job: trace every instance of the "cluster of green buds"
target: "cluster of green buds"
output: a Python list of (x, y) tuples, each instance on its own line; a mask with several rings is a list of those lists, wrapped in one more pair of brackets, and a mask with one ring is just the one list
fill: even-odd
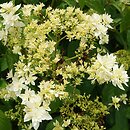
[(105, 128), (104, 123), (104, 115), (105, 117), (108, 113), (109, 114), (107, 106), (106, 106), (101, 102), (99, 101), (99, 97), (93, 100), (91, 100), (91, 97), (84, 94), (85, 95), (73, 95), (73, 97), (70, 97), (65, 100), (63, 105), (60, 109), (61, 115), (63, 119), (64, 120), (68, 122), (69, 121), (68, 125), (67, 127), (73, 130), (86, 130), (103, 130)]

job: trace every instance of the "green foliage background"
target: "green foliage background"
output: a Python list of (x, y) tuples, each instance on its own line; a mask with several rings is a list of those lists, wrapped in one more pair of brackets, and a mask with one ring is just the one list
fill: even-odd
[[(109, 30), (110, 39), (109, 44), (105, 46), (107, 48), (109, 52), (115, 52), (122, 49), (126, 50), (128, 54), (127, 59), (125, 59), (124, 54), (120, 55), (120, 58), (124, 58), (123, 62), (128, 61), (128, 60), (130, 55), (129, 56), (130, 48), (130, 2), (125, 0), (123, 1), (125, 2), (120, 2), (120, 0), (79, 0), (78, 4), (75, 0), (14, 0), (12, 1), (16, 4), (39, 4), (37, 3), (42, 2), (44, 3), (46, 7), (50, 6), (54, 8), (65, 8), (69, 6), (73, 6), (81, 9), (85, 12), (94, 10), (98, 13), (102, 14), (103, 13), (107, 13), (111, 15), (114, 20), (112, 27), (115, 29)], [(110, 108), (111, 114), (105, 118), (107, 130), (130, 130), (130, 105), (125, 105), (120, 108), (118, 112), (117, 110)], [(79, 89), (82, 94), (85, 90), (87, 94), (97, 95), (102, 97), (102, 100), (104, 104), (111, 102), (111, 97), (117, 95), (117, 96), (124, 93), (127, 93), (128, 97), (130, 97), (130, 87), (124, 89), (126, 90), (125, 91), (119, 90), (120, 89), (114, 87), (110, 84), (108, 84), (102, 87), (103, 86), (88, 87), (92, 84), (88, 81), (84, 81), (84, 82), (82, 86), (84, 87), (79, 87)], [(13, 54), (12, 51), (7, 48), (0, 43), (0, 88), (2, 88), (6, 87), (6, 80), (5, 80), (7, 72), (12, 69), (14, 63), (17, 62), (18, 56)], [(0, 100), (0, 130), (18, 130), (15, 123), (8, 120), (5, 116), (3, 112), (7, 110), (13, 106), (15, 104), (12, 102), (6, 102), (2, 100)], [(60, 106), (60, 102), (57, 100), (54, 104), (53, 102), (51, 107), (55, 106), (59, 106), (56, 109)], [(38, 129), (40, 130), (44, 130), (47, 123), (47, 122)], [(46, 130), (50, 130), (52, 123), (52, 121), (49, 125), (48, 123)], [(8, 2), (10, 0), (0, 0), (0, 3)], [(68, 50), (72, 50), (74, 46), (68, 46)], [(129, 69), (130, 63), (128, 62), (128, 71), (130, 77), (130, 71)], [(70, 55), (74, 55), (72, 54), (67, 54)], [(58, 117), (55, 119), (54, 120), (58, 119)], [(56, 111), (55, 109), (54, 112)], [(130, 86), (130, 82), (129, 85)]]

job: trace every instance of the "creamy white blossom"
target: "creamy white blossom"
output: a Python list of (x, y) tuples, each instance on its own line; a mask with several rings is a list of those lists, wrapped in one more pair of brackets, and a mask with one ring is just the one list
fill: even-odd
[(1, 31), (0, 29), (0, 35), (1, 33), (0, 40), (3, 40), (5, 45), (7, 44), (8, 38), (8, 34), (10, 33), (9, 31), (10, 29), (15, 27), (16, 28), (20, 28), (25, 26), (23, 22), (21, 20), (21, 18), (20, 18), (18, 13), (17, 12), (21, 6), (21, 5), (14, 6), (12, 2), (11, 0), (9, 3), (6, 3), (0, 4), (1, 9), (0, 7), (0, 16), (2, 17), (2, 21), (1, 19), (3, 27)]
[(17, 96), (19, 96), (22, 90), (22, 89), (26, 89), (28, 87), (24, 84), (25, 80), (22, 78), (19, 79), (16, 74), (12, 79), (12, 83), (8, 85), (7, 90), (14, 92), (16, 95)]
[(25, 15), (26, 17), (31, 15), (31, 12), (33, 8), (34, 10), (34, 5), (28, 4), (29, 5), (24, 5), (22, 9), (24, 17)]
[(127, 70), (126, 72), (124, 68), (122, 64), (119, 68), (118, 65), (114, 65), (113, 68), (111, 80), (113, 85), (116, 86), (117, 86), (121, 89), (124, 90), (124, 88), (122, 84), (126, 84), (124, 85), (128, 86), (127, 83), (129, 80), (129, 76), (128, 78)]
[(39, 14), (39, 13), (45, 5), (42, 3), (39, 4), (34, 7), (34, 14), (37, 14), (35, 15)]
[(18, 20), (20, 20), (20, 16), (19, 18), (18, 14), (14, 15), (11, 13), (8, 14), (4, 13), (5, 14), (1, 14), (4, 19), (3, 21), (3, 25), (5, 25), (5, 28), (8, 29), (11, 27), (23, 27), (24, 25), (24, 23)]
[(123, 85), (121, 84), (126, 84), (124, 85), (128, 86), (127, 83), (129, 78), (127, 72), (125, 71), (123, 66), (121, 66), (119, 67), (116, 61), (116, 56), (115, 56), (112, 54), (109, 55), (109, 54), (102, 56), (99, 54), (97, 54), (97, 58), (90, 68), (90, 65), (87, 69), (87, 71), (90, 76), (89, 75), (88, 79), (91, 79), (93, 83), (96, 79), (98, 83), (101, 84), (105, 83), (112, 82), (112, 83), (114, 86), (118, 86), (120, 89), (124, 90)]
[(113, 20), (110, 15), (106, 14), (103, 14), (102, 17), (103, 22), (107, 27), (112, 28), (110, 25), (110, 23), (114, 22), (113, 21)]
[(6, 34), (4, 30), (0, 30), (0, 40), (4, 39), (6, 36)]
[(50, 111), (49, 104), (43, 101), (41, 96), (40, 95), (35, 93), (35, 91), (30, 89), (26, 89), (24, 94), (19, 95), (19, 96), (22, 100), (22, 104), (26, 105), (25, 106), (24, 110), (26, 114), (25, 114), (24, 118), (24, 122), (30, 121), (30, 120), (32, 121), (32, 125), (35, 130), (37, 130), (40, 124), (40, 122), (42, 122), (44, 120), (51, 120), (52, 118), (50, 114), (47, 112)]
[(9, 79), (13, 77), (13, 70), (10, 70), (8, 74), (7, 75), (7, 79)]
[(19, 46), (14, 46), (12, 51), (13, 51), (14, 54), (18, 54), (21, 55), (21, 47)]
[(13, 14), (22, 6), (20, 5), (14, 6), (12, 1), (8, 2), (10, 3), (6, 3), (0, 4), (1, 10), (0, 8), (0, 13), (9, 13)]
[(89, 79), (93, 79), (93, 81), (97, 80), (99, 84), (103, 84), (105, 82), (109, 82), (111, 78), (112, 74), (111, 71), (113, 66), (116, 62), (115, 56), (113, 56), (113, 54), (108, 55), (110, 54), (108, 54), (104, 56), (102, 56), (99, 54), (97, 54), (97, 58), (96, 60), (91, 67), (88, 67), (87, 72), (91, 75), (87, 78)]
[(40, 124), (40, 122), (42, 122), (44, 120), (51, 120), (52, 118), (49, 113), (45, 110), (43, 106), (39, 107), (34, 107), (32, 106), (31, 108), (27, 107), (26, 106), (24, 110), (26, 113), (24, 118), (24, 122), (30, 121), (31, 120), (32, 121), (32, 125), (35, 130), (37, 130)]

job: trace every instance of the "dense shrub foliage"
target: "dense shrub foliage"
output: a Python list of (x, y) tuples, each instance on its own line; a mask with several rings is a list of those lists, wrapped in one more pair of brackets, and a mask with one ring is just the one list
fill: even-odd
[(0, 6), (0, 130), (101, 130), (105, 129), (110, 130), (130, 130), (130, 90), (129, 85), (130, 51), (130, 3), (126, 0), (18, 0), (8, 1), (2, 0)]

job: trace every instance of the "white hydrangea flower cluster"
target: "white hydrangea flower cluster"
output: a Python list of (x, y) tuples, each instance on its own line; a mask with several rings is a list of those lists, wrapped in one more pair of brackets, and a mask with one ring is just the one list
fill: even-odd
[(34, 14), (38, 15), (44, 6), (44, 5), (45, 4), (41, 3), (37, 5), (36, 6), (31, 4), (25, 5), (23, 6), (22, 10), (24, 17), (30, 17), (32, 9), (34, 12)]
[(2, 26), (4, 26), (4, 29), (3, 27), (1, 31), (0, 29), (0, 40), (4, 39), (6, 45), (7, 39), (7, 35), (10, 33), (11, 29), (16, 28), (20, 28), (24, 26), (24, 24), (21, 20), (21, 18), (20, 18), (18, 13), (15, 13), (19, 10), (20, 6), (21, 5), (14, 6), (11, 0), (9, 3), (0, 4), (0, 16), (1, 16), (3, 20), (1, 22)]
[(53, 10), (50, 8), (48, 8), (46, 13), (47, 13), (49, 19), (51, 24), (50, 24), (54, 31), (55, 30), (60, 31), (61, 34), (64, 30), (67, 35), (67, 37), (69, 40), (70, 41), (74, 39), (80, 39), (84, 37), (91, 38), (101, 39), (99, 41), (99, 44), (103, 44), (108, 43), (108, 36), (107, 34), (108, 28), (113, 28), (110, 26), (110, 22), (111, 24), (113, 20), (109, 17), (111, 16), (107, 14), (100, 15), (95, 13), (91, 15), (85, 14), (79, 9), (80, 8), (74, 9), (73, 7), (69, 7), (65, 10), (59, 9)]
[(96, 79), (98, 83), (101, 84), (105, 83), (112, 82), (112, 83), (114, 86), (118, 86), (120, 89), (124, 90), (124, 88), (122, 84), (126, 84), (124, 85), (128, 86), (127, 83), (129, 80), (129, 79), (128, 75), (123, 66), (122, 64), (119, 68), (118, 62), (117, 64), (116, 60), (116, 56), (115, 56), (112, 54), (107, 54), (103, 56), (99, 54), (97, 54), (97, 58), (95, 60), (92, 65), (87, 68), (87, 71), (90, 76), (89, 75), (88, 79), (91, 79), (93, 83), (94, 83)]
[[(50, 102), (51, 101), (55, 99), (50, 99), (49, 95), (48, 96), (47, 98), (47, 91), (48, 93), (48, 94), (52, 92), (51, 91), (50, 88), (47, 88), (50, 85), (49, 82), (47, 87), (47, 83), (43, 84), (46, 88), (46, 89), (43, 88), (43, 91), (41, 91), (37, 93), (33, 90), (32, 90), (26, 85), (30, 84), (34, 84), (33, 83), (29, 83), (28, 79), (23, 78), (19, 78), (16, 72), (14, 76), (13, 75), (11, 70), (10, 73), (8, 75), (8, 79), (12, 79), (12, 83), (8, 85), (7, 90), (7, 92), (4, 98), (7, 100), (9, 100), (11, 98), (16, 99), (17, 97), (21, 98), (22, 102), (21, 105), (22, 103), (25, 107), (24, 110), (25, 114), (24, 118), (24, 122), (31, 121), (32, 121), (32, 127), (36, 130), (37, 130), (40, 124), (43, 120), (51, 120), (52, 118), (48, 111), (52, 110), (49, 108)], [(59, 93), (56, 91), (52, 93), (54, 94), (54, 96)], [(60, 90), (59, 95), (60, 93), (62, 97), (65, 92), (62, 94)], [(34, 82), (36, 80), (35, 77), (32, 81)], [(41, 83), (39, 87), (42, 87), (42, 83)], [(45, 93), (42, 92), (45, 91)], [(51, 97), (51, 94), (50, 95)]]
[[(50, 103), (57, 97), (61, 99), (62, 99), (68, 96), (68, 93), (66, 92), (65, 91), (64, 85), (60, 84), (56, 84), (52, 81), (41, 81), (39, 86), (37, 87), (41, 90), (37, 93), (29, 88), (29, 85), (35, 85), (36, 76), (30, 76), (31, 79), (28, 78), (23, 76), (24, 77), (19, 77), (19, 73), (15, 72), (15, 73), (14, 77), (12, 71), (10, 71), (7, 78), (12, 80), (12, 83), (8, 85), (7, 90), (7, 92), (4, 98), (7, 100), (8, 100), (11, 98), (16, 99), (17, 97), (21, 98), (22, 102), (21, 104), (22, 104), (25, 106), (24, 113), (25, 111), (24, 122), (31, 121), (32, 121), (32, 127), (36, 130), (37, 130), (40, 124), (43, 120), (48, 120), (52, 119), (51, 115), (48, 112), (52, 110), (49, 108)], [(29, 72), (29, 69), (26, 71)], [(29, 73), (28, 77), (30, 75)]]
[(26, 105), (25, 106), (24, 110), (26, 114), (25, 114), (24, 118), (24, 122), (30, 121), (30, 120), (32, 121), (32, 125), (35, 130), (37, 130), (40, 124), (40, 122), (42, 122), (44, 120), (51, 120), (52, 118), (48, 112), (48, 111), (52, 110), (49, 107), (49, 103), (45, 102), (42, 97), (39, 93), (37, 95), (34, 90), (26, 89), (24, 94), (21, 94), (20, 97), (22, 100), (22, 104)]

